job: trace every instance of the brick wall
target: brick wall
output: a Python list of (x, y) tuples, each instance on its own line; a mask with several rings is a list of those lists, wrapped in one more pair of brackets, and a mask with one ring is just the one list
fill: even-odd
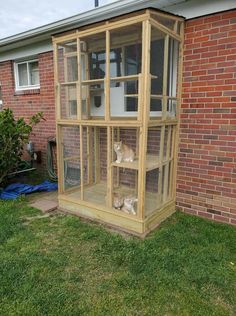
[(177, 204), (186, 212), (228, 223), (236, 224), (236, 10), (222, 13), (187, 21), (185, 32), (183, 83), (183, 96), (181, 113), (180, 138), (177, 189)]
[[(3, 106), (6, 107), (10, 107), (14, 112), (17, 117), (23, 117), (27, 118), (40, 111), (43, 111), (46, 120), (39, 123), (34, 129), (31, 138), (35, 146), (35, 150), (39, 150), (42, 151), (42, 168), (45, 169), (46, 163), (46, 154), (47, 138), (51, 136), (55, 136), (55, 114), (54, 89), (53, 66), (53, 52), (47, 52), (39, 55), (40, 90), (30, 90), (22, 92), (15, 92), (14, 74), (13, 67), (13, 62), (9, 61), (0, 63), (0, 81), (2, 86)], [(30, 158), (26, 154), (25, 158)]]

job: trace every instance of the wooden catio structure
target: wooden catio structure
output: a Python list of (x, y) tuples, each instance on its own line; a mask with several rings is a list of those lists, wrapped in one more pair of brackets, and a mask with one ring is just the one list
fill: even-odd
[[(81, 28), (68, 33), (54, 36), (55, 83), (57, 118), (58, 167), (59, 175), (59, 207), (80, 216), (103, 222), (138, 235), (145, 235), (167, 217), (175, 211), (176, 164), (177, 160), (178, 128), (181, 88), (183, 28), (183, 19), (152, 9), (146, 9)], [(120, 141), (135, 152), (135, 159), (131, 162), (124, 161), (118, 162), (113, 143)], [(132, 212), (123, 207), (128, 198), (132, 200)], [(120, 209), (114, 207), (115, 197), (121, 201)]]

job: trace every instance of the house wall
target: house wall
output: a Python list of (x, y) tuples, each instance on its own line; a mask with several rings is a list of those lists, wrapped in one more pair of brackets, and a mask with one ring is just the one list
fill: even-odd
[[(15, 90), (15, 85), (13, 65), (13, 61), (8, 61), (0, 63), (0, 80), (2, 88), (3, 107), (8, 107), (12, 109), (16, 117), (25, 117), (26, 119), (32, 115), (43, 110), (45, 121), (40, 122), (37, 126), (34, 127), (33, 132), (30, 138), (34, 142), (35, 150), (42, 152), (42, 163), (38, 166), (45, 170), (46, 164), (46, 150), (48, 137), (55, 136), (55, 113), (54, 86), (53, 63), (53, 52), (38, 54), (39, 63), (40, 83), (40, 89), (17, 92)], [(29, 159), (28, 154), (24, 157)]]
[(185, 212), (228, 223), (236, 224), (236, 10), (186, 21), (185, 35), (183, 81), (183, 95), (180, 124), (180, 135), (177, 189), (177, 205)]

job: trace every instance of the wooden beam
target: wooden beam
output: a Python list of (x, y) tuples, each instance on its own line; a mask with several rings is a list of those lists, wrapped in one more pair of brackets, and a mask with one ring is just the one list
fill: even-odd
[(177, 174), (178, 154), (179, 139), (180, 119), (181, 98), (182, 94), (182, 86), (183, 66), (183, 53), (184, 33), (184, 23), (181, 23), (180, 31), (180, 35), (182, 40), (179, 46), (179, 51), (178, 72), (178, 79), (177, 83), (178, 87), (177, 96), (178, 100), (176, 117), (178, 121), (176, 128), (175, 147), (173, 167), (173, 196), (176, 201), (176, 184)]
[(163, 197), (162, 193), (163, 185), (162, 181), (163, 179), (163, 167), (164, 153), (165, 135), (165, 126), (164, 124), (161, 128), (160, 146), (160, 151), (159, 156), (160, 166), (158, 176), (158, 193), (157, 200), (160, 205), (163, 203)]
[[(90, 86), (87, 86), (85, 87), (86, 91), (86, 100), (85, 98), (86, 104), (86, 113), (84, 117), (83, 114), (82, 112), (82, 119), (88, 118), (86, 119), (91, 119), (91, 95)], [(85, 67), (85, 73), (87, 81), (91, 80), (90, 79), (89, 59), (88, 54), (87, 52), (84, 57)], [(84, 81), (83, 82), (84, 84)]]
[(94, 146), (95, 164), (95, 183), (99, 183), (100, 181), (100, 169), (101, 165), (100, 154), (100, 132), (99, 127), (95, 126), (94, 129)]
[(174, 32), (178, 34), (178, 27), (179, 21), (176, 20), (174, 26)]
[(110, 80), (110, 33), (107, 29), (106, 34), (106, 72), (104, 84), (105, 84), (105, 121), (109, 121), (110, 119)]
[(176, 185), (174, 181), (174, 177), (173, 173), (174, 167), (175, 154), (176, 135), (177, 131), (176, 126), (173, 126), (172, 141), (171, 153), (170, 172), (170, 182), (169, 187), (170, 185), (169, 192), (169, 198), (173, 199), (174, 186)]
[(77, 63), (78, 69), (77, 67), (78, 75), (78, 79), (76, 87), (77, 95), (77, 119), (80, 121), (82, 117), (82, 97), (81, 80), (81, 70), (82, 72), (81, 63), (81, 47), (80, 40), (81, 39), (77, 38)]
[[(62, 139), (62, 135), (61, 131), (62, 127), (58, 126), (58, 124), (56, 124), (56, 131), (57, 151), (57, 156), (58, 176), (58, 191), (60, 194), (64, 192), (64, 169), (63, 156), (62, 143), (61, 145)], [(55, 100), (56, 120), (56, 121), (60, 119), (61, 118), (60, 105), (60, 89), (59, 82), (58, 61), (58, 57), (57, 44), (53, 42), (53, 55), (54, 61), (53, 59), (54, 65), (54, 82)]]
[(143, 81), (143, 77), (141, 73), (140, 73), (138, 77), (138, 110), (137, 117), (138, 121), (142, 122), (142, 104), (143, 106), (142, 99), (142, 92), (143, 86), (142, 88)]
[(146, 181), (146, 162), (147, 140), (147, 135), (148, 123), (150, 108), (150, 86), (151, 82), (150, 71), (150, 58), (151, 36), (151, 23), (147, 20), (142, 23), (143, 28), (142, 49), (142, 78), (143, 78), (141, 94), (142, 98), (141, 99), (141, 104), (143, 105), (142, 114), (142, 126), (139, 131), (139, 166), (138, 173), (139, 171), (138, 178), (138, 217), (144, 220), (145, 216), (145, 203)]
[(53, 43), (57, 44), (72, 40), (76, 40), (77, 36), (83, 37), (93, 35), (99, 33), (104, 32), (107, 30), (111, 30), (123, 27), (126, 27), (133, 24), (140, 23), (141, 23), (146, 20), (149, 16), (149, 14), (145, 12), (146, 13), (136, 15), (136, 16), (124, 18), (121, 17), (118, 21), (108, 21), (102, 25), (96, 26), (98, 25), (94, 24), (89, 25), (87, 29), (83, 30), (83, 27), (79, 28), (72, 33), (70, 32), (71, 33), (55, 36), (53, 38)]
[(81, 185), (80, 187), (81, 191), (81, 200), (84, 200), (84, 170), (83, 153), (83, 126), (81, 125), (79, 126), (80, 130), (80, 171)]
[(117, 126), (130, 128), (133, 127), (138, 127), (142, 125), (142, 123), (137, 121), (137, 120), (124, 119), (122, 120), (113, 120), (106, 122), (104, 120), (98, 119), (94, 117), (90, 117), (92, 118), (89, 120), (86, 119), (81, 121), (75, 120), (70, 120), (60, 119), (58, 122), (58, 124), (63, 125), (68, 125), (66, 126), (72, 125), (76, 125), (80, 124), (84, 126), (90, 125), (91, 126), (99, 126), (103, 127), (112, 126)]
[(159, 11), (158, 9), (158, 11), (154, 9), (149, 9), (147, 10), (151, 13), (150, 14), (156, 15), (158, 17), (164, 17), (164, 18), (176, 21), (184, 21), (184, 19), (185, 18), (181, 17), (174, 15), (169, 14), (162, 11)]
[[(93, 27), (93, 25), (87, 30), (82, 31), (78, 30), (80, 38), (81, 37), (90, 36), (99, 33), (104, 32), (108, 30), (113, 30), (119, 28), (126, 27), (130, 25), (138, 23), (142, 23), (143, 21), (147, 20), (148, 15), (145, 12), (145, 14), (138, 16), (120, 20), (115, 22), (109, 22), (108, 20), (108, 23), (98, 27)], [(64, 38), (63, 41), (65, 40)]]
[(159, 23), (155, 20), (152, 18), (150, 18), (150, 21), (152, 25), (153, 26), (159, 30), (173, 38), (179, 42), (181, 42), (181, 37), (173, 31), (172, 31), (168, 28)]
[(62, 136), (63, 138), (62, 131), (62, 127), (61, 127), (57, 125), (56, 128), (57, 147), (57, 157), (58, 175), (58, 193), (61, 194), (65, 192), (65, 181), (64, 166), (63, 155), (64, 157), (62, 142)]
[(60, 91), (59, 80), (58, 63), (58, 59), (57, 44), (53, 43), (53, 55), (54, 73), (54, 85), (55, 101), (56, 119), (57, 120), (61, 118), (60, 107)]
[[(171, 146), (172, 126), (168, 126), (167, 129), (167, 136), (166, 151), (166, 155), (165, 160), (169, 161), (168, 162), (165, 166), (164, 169), (164, 180), (163, 197), (163, 202), (165, 203), (168, 197), (168, 192), (170, 183), (169, 182), (169, 168), (170, 160), (169, 162), (171, 152), (170, 150), (171, 150), (170, 146)], [(172, 142), (172, 146), (174, 147), (174, 145)]]
[[(119, 188), (120, 185), (120, 171), (117, 167), (116, 183)], [(120, 127), (117, 127), (117, 141), (120, 141)], [(112, 148), (112, 149), (114, 153), (114, 148)]]
[(92, 136), (92, 128), (91, 126), (87, 126), (87, 159), (88, 177), (88, 184), (92, 184), (93, 182), (93, 166), (94, 162), (93, 155), (93, 146), (92, 141), (93, 143)]
[[(63, 58), (64, 76), (64, 82), (60, 84), (61, 87), (64, 83), (65, 95), (65, 107), (66, 117), (68, 120), (71, 116), (70, 106), (69, 93), (69, 87), (67, 86), (68, 78), (68, 63), (67, 58), (66, 58), (63, 53)], [(63, 51), (65, 49), (64, 47)]]
[(113, 174), (112, 157), (112, 151), (111, 146), (112, 142), (111, 135), (111, 127), (107, 127), (107, 206), (110, 208), (112, 208), (113, 204)]
[(167, 116), (167, 103), (168, 101), (167, 96), (168, 78), (168, 71), (169, 53), (169, 35), (167, 35), (165, 36), (164, 49), (164, 57), (163, 76), (163, 88), (162, 95), (163, 93), (162, 110), (162, 118), (165, 120)]

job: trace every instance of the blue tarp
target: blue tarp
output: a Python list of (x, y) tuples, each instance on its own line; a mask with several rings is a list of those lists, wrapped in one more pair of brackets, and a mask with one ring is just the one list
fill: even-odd
[(29, 194), (35, 192), (45, 191), (47, 192), (54, 191), (58, 189), (58, 185), (57, 183), (53, 183), (48, 181), (44, 181), (43, 183), (36, 185), (32, 185), (17, 183), (12, 184), (8, 186), (2, 191), (0, 193), (0, 199), (8, 200), (9, 199), (16, 199), (19, 195), (24, 194)]

